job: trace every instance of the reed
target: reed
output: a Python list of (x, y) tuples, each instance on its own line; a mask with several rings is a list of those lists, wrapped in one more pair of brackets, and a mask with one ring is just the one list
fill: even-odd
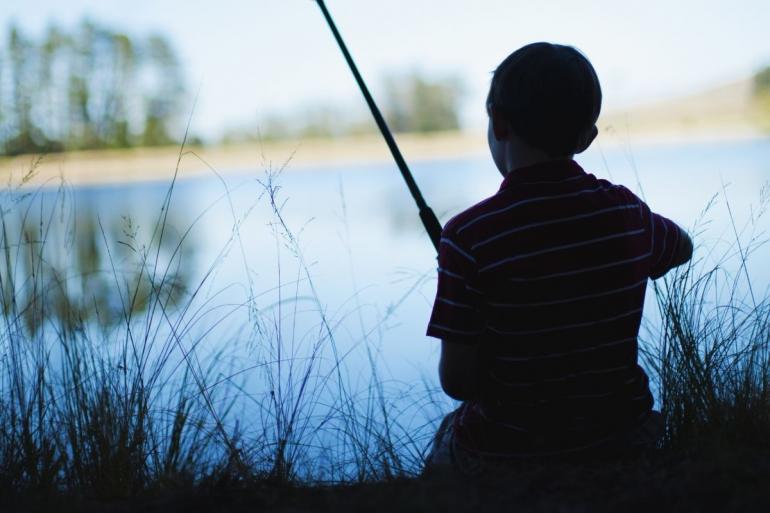
[[(738, 226), (725, 190), (723, 201), (731, 231), (730, 239), (713, 242), (709, 248), (701, 244), (696, 250), (696, 257), (687, 265), (676, 269), (654, 284), (652, 289), (659, 314), (654, 322), (648, 323), (642, 355), (658, 393), (666, 428), (664, 445), (669, 448), (740, 444), (765, 445), (770, 441), (770, 296), (766, 285), (754, 281), (751, 270), (757, 264), (756, 255), (768, 243), (762, 226), (769, 198), (766, 186), (760, 194), (760, 203), (743, 226)], [(706, 233), (703, 219), (717, 207), (713, 200), (693, 231), (700, 235)]]
[[(286, 221), (278, 171), (266, 173), (261, 184), (277, 251), (275, 300), (268, 304), (249, 278), (245, 300), (234, 305), (219, 301), (219, 291), (205, 293), (225, 254), (239, 254), (248, 276), (253, 276), (239, 235), (243, 216), (236, 211), (225, 182), (220, 199), (232, 212), (232, 235), (198, 282), (190, 285), (185, 275), (186, 246), (195, 223), (178, 232), (170, 225), (173, 181), (149, 233), (144, 235), (127, 219), (115, 241), (98, 219), (88, 226), (75, 226), (71, 193), (63, 184), (55, 195), (22, 187), (5, 190), (0, 209), (0, 495), (40, 494), (119, 499), (173, 490), (225, 486), (284, 485), (392, 481), (419, 475), (435, 427), (450, 405), (433, 383), (403, 384), (383, 377), (379, 353), (379, 328), (393, 312), (367, 327), (354, 292), (349, 310), (329, 312), (316, 291), (312, 269), (305, 259), (298, 230)], [(675, 450), (712, 444), (766, 444), (770, 426), (770, 298), (751, 278), (752, 257), (764, 243), (760, 225), (768, 194), (747, 229), (734, 226), (732, 243), (698, 248), (696, 261), (671, 273), (652, 287), (661, 318), (648, 323), (643, 337), (642, 360), (651, 377), (666, 421), (665, 449)], [(218, 325), (245, 313), (246, 324), (211, 349)], [(341, 344), (338, 333), (347, 318), (358, 315), (360, 331), (352, 344)], [(299, 315), (314, 317), (313, 329), (299, 333), (294, 322)]]

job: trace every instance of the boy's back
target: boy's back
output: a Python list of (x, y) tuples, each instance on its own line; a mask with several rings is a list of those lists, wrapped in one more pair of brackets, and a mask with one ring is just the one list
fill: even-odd
[(458, 440), (463, 446), (490, 453), (517, 453), (570, 450), (594, 443), (619, 431), (641, 424), (653, 407), (647, 377), (637, 364), (637, 336), (648, 277), (660, 276), (670, 267), (681, 231), (672, 222), (650, 212), (646, 205), (628, 190), (585, 173), (574, 160), (559, 160), (513, 171), (504, 180), (499, 193), (456, 216), (444, 229), (440, 257), (438, 294), (427, 334), (443, 339), (478, 344), (482, 371), (479, 400), (466, 402), (457, 427)]

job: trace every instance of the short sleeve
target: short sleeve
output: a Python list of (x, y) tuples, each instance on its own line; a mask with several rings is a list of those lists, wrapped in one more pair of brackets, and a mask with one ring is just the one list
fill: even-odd
[(439, 248), (437, 292), (427, 332), (428, 336), (462, 342), (475, 343), (482, 332), (484, 325), (480, 308), (482, 292), (476, 286), (476, 259), (448, 227), (443, 231)]

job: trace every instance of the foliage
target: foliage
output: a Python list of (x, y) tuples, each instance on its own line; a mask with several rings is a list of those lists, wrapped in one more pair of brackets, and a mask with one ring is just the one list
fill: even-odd
[(6, 48), (0, 47), (0, 81), (0, 154), (10, 155), (80, 149), (123, 148), (138, 145), (161, 145), (173, 143), (185, 87), (179, 61), (168, 41), (160, 35), (137, 38), (85, 20), (69, 32), (52, 24), (39, 39), (30, 38), (17, 26), (10, 26)]
[(770, 130), (770, 65), (755, 74), (754, 79), (754, 97), (760, 117), (759, 122), (768, 130)]
[(458, 129), (460, 125), (459, 112), (459, 101), (462, 95), (462, 85), (458, 79), (452, 78), (429, 79), (417, 72), (413, 72), (404, 76), (389, 77), (385, 83), (387, 102), (386, 116), (392, 129), (397, 132), (429, 132)]
[[(460, 102), (462, 95), (462, 85), (458, 79), (450, 77), (431, 78), (417, 72), (407, 74), (391, 75), (385, 78), (382, 88), (384, 93), (381, 108), (392, 132), (416, 132), (425, 133), (460, 129)], [(266, 141), (293, 138), (331, 138), (374, 133), (378, 130), (362, 98), (357, 94), (354, 98), (353, 108), (330, 104), (305, 106), (293, 113), (280, 115), (274, 113), (263, 118), (255, 132), (249, 129), (232, 129), (224, 136), (223, 141), (229, 143), (258, 139)]]
[(754, 88), (755, 94), (759, 95), (766, 94), (770, 94), (770, 66), (764, 68), (755, 74), (754, 79)]
[[(754, 210), (746, 226), (737, 228), (728, 203), (727, 208), (735, 238), (713, 263), (703, 258), (674, 270), (653, 286), (661, 318), (659, 324), (650, 326), (644, 356), (647, 367), (653, 371), (653, 382), (657, 384), (666, 427), (665, 444), (671, 448), (698, 447), (711, 444), (734, 446), (740, 443), (767, 447), (770, 441), (770, 296), (767, 289), (761, 290), (749, 272), (752, 255), (767, 243), (760, 222), (770, 204), (770, 189), (768, 184), (761, 192), (762, 200), (759, 209)], [(712, 256), (716, 248), (701, 248), (700, 255)]]

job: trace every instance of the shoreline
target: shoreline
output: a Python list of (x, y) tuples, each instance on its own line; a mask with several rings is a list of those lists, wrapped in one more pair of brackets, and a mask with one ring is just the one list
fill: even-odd
[[(7, 187), (53, 187), (65, 183), (76, 186), (101, 185), (172, 180), (179, 161), (178, 180), (217, 173), (224, 175), (234, 174), (250, 169), (279, 169), (296, 170), (334, 165), (349, 167), (356, 165), (386, 163), (393, 159), (379, 133), (367, 135), (334, 139), (312, 139), (246, 143), (223, 146), (185, 148), (180, 156), (180, 147), (145, 148), (67, 152), (42, 156), (24, 155), (0, 159), (0, 177)], [(687, 132), (662, 130), (654, 132), (629, 130), (622, 132), (611, 126), (601, 125), (601, 132), (597, 142), (602, 148), (719, 142), (769, 138), (767, 134), (748, 126), (724, 127), (720, 129)], [(479, 132), (441, 132), (432, 134), (399, 134), (395, 136), (407, 162), (414, 162), (482, 156), (487, 153), (486, 134)]]
[[(178, 163), (178, 180), (217, 173), (223, 175), (236, 174), (245, 170), (285, 168), (291, 170), (334, 165), (344, 166), (388, 162), (393, 158), (379, 133), (361, 136), (333, 139), (315, 139), (244, 143), (223, 146), (185, 147), (180, 155), (180, 147), (145, 148), (64, 152), (45, 155), (23, 155), (5, 158), (0, 157), (0, 178), (6, 185), (27, 187), (58, 186), (63, 180), (70, 185), (100, 185), (141, 182), (167, 181), (173, 178)], [(484, 154), (487, 142), (479, 133), (444, 132), (427, 135), (403, 134), (395, 136), (408, 163), (443, 158), (452, 159)]]

